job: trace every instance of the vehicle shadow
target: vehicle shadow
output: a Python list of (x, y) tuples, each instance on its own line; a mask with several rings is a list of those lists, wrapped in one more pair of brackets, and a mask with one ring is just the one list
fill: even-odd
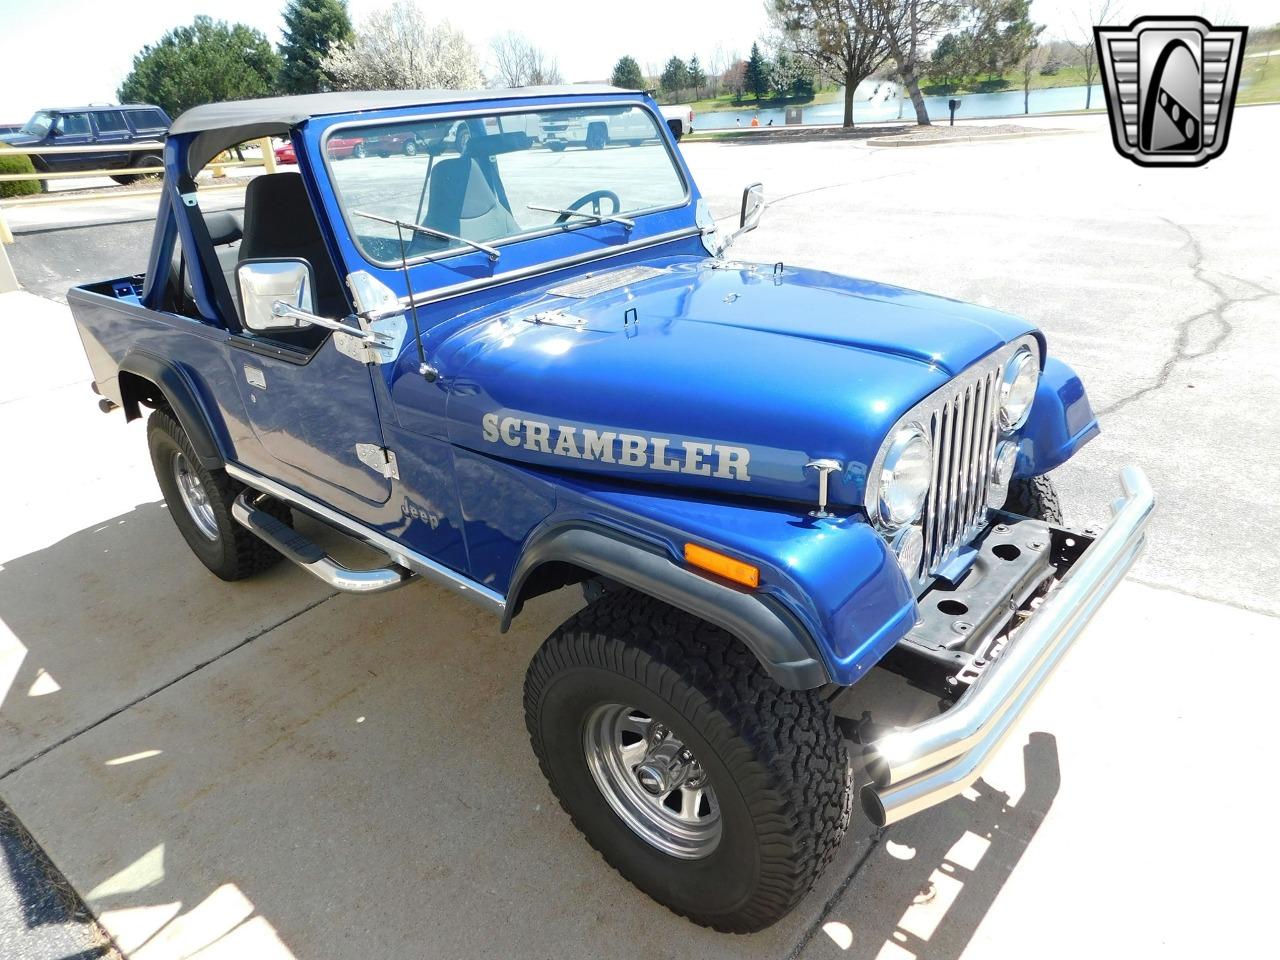
[(1056, 740), (1050, 733), (1033, 732), (1021, 752), (1025, 791), (1013, 795), (982, 779), (968, 792), (889, 828), (867, 858), (842, 900), (831, 907), (803, 956), (875, 959), (912, 956), (921, 960), (953, 960), (963, 954), (1037, 832), (1058, 793), (1060, 781)]
[[(212, 946), (257, 958), (398, 956), (653, 957), (653, 943), (680, 943), (679, 953), (707, 957), (774, 957), (837, 950), (838, 923), (851, 930), (851, 951), (867, 951), (908, 935), (918, 956), (958, 955), (996, 896), (1057, 790), (1052, 738), (1038, 738), (1028, 752), (1027, 792), (1014, 806), (980, 784), (976, 802), (961, 798), (892, 829), (877, 845), (859, 813), (831, 871), (795, 912), (761, 934), (735, 938), (694, 926), (639, 894), (595, 854), (560, 809), (539, 771), (523, 729), (522, 680), (528, 660), (546, 636), (582, 604), (572, 589), (536, 599), (506, 635), (465, 601), (423, 582), (377, 597), (332, 596), (314, 579), (287, 564), (239, 585), (216, 581), (188, 552), (160, 503), (148, 503), (0, 566), (0, 614), (11, 641), (0, 729), (18, 734), (16, 770), (0, 777), (0, 793), (126, 953), (153, 958), (186, 956)], [(930, 880), (951, 907), (926, 937), (912, 918), (913, 901)], [(973, 858), (974, 836), (986, 842), (985, 855)]]

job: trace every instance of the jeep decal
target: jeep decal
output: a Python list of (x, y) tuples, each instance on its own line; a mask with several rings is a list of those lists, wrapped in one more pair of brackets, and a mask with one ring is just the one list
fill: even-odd
[(546, 422), (488, 413), (482, 419), (484, 441), (563, 457), (676, 473), (700, 475), (746, 482), (750, 480), (748, 469), (751, 456), (749, 448), (710, 441), (678, 440), (668, 437), (649, 437), (617, 431), (562, 424), (552, 426)]

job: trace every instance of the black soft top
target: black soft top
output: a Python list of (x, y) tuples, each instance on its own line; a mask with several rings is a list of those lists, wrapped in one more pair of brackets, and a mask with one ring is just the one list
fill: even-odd
[(372, 110), (418, 106), (541, 97), (592, 96), (633, 92), (606, 85), (582, 85), (535, 86), (511, 89), (459, 90), (362, 91), (322, 93), (206, 104), (186, 110), (173, 122), (170, 133), (175, 135), (253, 126), (271, 126), (283, 131), (313, 117)]

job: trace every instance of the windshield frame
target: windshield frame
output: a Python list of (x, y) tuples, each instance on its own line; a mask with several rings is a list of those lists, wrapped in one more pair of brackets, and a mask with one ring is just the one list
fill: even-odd
[[(19, 129), (18, 134), (30, 136), (43, 137), (47, 136), (56, 124), (60, 117), (59, 111), (47, 109), (37, 109)], [(41, 131), (32, 130), (28, 128), (37, 118), (43, 116), (48, 118), (48, 125)]]
[[(356, 239), (355, 218), (341, 194), (339, 182), (334, 176), (334, 158), (329, 155), (329, 140), (369, 127), (383, 128), (420, 121), (440, 122), (451, 128), (457, 121), (500, 115), (548, 113), (552, 111), (614, 107), (637, 108), (646, 112), (654, 123), (658, 138), (682, 187), (681, 199), (669, 204), (627, 212), (628, 217), (634, 219), (684, 208), (692, 203), (692, 190), (684, 165), (673, 149), (666, 120), (644, 100), (630, 98), (561, 101), (545, 104), (520, 103), (463, 110), (443, 110), (340, 122), (324, 130), (319, 139), (320, 161), (325, 171), (335, 208), (339, 211), (353, 249), (370, 265), (386, 270), (429, 263), (442, 264), (461, 256), (475, 256), (477, 251), (464, 246), (429, 252), (402, 261), (398, 258), (385, 261), (374, 259)], [(606, 226), (587, 219), (529, 231), (485, 242), (498, 249), (508, 245)], [(633, 241), (629, 239), (602, 248), (622, 247)]]

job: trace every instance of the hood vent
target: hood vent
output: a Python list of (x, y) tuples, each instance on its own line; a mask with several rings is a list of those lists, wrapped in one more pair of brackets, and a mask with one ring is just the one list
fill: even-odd
[(596, 275), (589, 274), (546, 291), (551, 295), (579, 299), (584, 299), (638, 282), (660, 276), (668, 271), (640, 264)]

